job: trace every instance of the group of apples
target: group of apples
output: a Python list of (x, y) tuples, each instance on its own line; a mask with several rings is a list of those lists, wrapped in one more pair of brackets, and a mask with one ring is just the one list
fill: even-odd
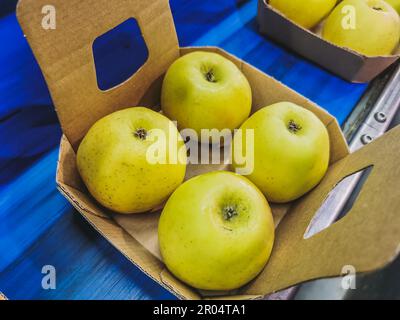
[(270, 5), (285, 15), (289, 19), (307, 29), (311, 29), (317, 26), (327, 17), (322, 26), (322, 37), (326, 40), (338, 46), (350, 49), (367, 56), (384, 56), (393, 54), (398, 46), (400, 38), (400, 0), (344, 0), (339, 2), (338, 0), (303, 0), (299, 1), (291, 0), (269, 0)]
[[(269, 259), (274, 244), (274, 221), (268, 201), (282, 203), (294, 200), (302, 196), (316, 186), (324, 176), (329, 164), (330, 150), (328, 130), (316, 115), (303, 107), (287, 102), (281, 102), (262, 108), (249, 118), (252, 107), (252, 90), (246, 77), (233, 62), (216, 53), (196, 51), (179, 58), (171, 65), (164, 78), (161, 97), (162, 114), (143, 107), (128, 108), (111, 114), (101, 119), (92, 126), (80, 144), (77, 155), (77, 168), (90, 193), (104, 207), (123, 214), (143, 213), (164, 206), (160, 219), (158, 231), (160, 248), (164, 263), (174, 275), (195, 288), (207, 290), (229, 290), (241, 287), (259, 274)], [(230, 171), (220, 171), (203, 174), (184, 182), (187, 163), (185, 143), (178, 131), (189, 128), (199, 133), (204, 129), (254, 130), (254, 170), (246, 177)], [(148, 150), (154, 146), (155, 130), (162, 130), (167, 138), (162, 149), (168, 154), (166, 163), (149, 163)], [(232, 171), (240, 166), (233, 158)], [(246, 145), (246, 134), (239, 137)], [(178, 148), (170, 148), (173, 143)]]

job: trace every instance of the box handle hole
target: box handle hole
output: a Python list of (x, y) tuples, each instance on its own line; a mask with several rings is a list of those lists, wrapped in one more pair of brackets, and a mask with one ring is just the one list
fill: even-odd
[(311, 221), (304, 235), (304, 239), (308, 239), (328, 228), (328, 227), (337, 222), (347, 215), (350, 211), (355, 203), (363, 187), (372, 171), (373, 165), (350, 175), (341, 180), (331, 191)]
[(148, 58), (149, 52), (136, 19), (130, 18), (113, 29), (95, 39), (93, 46), (93, 54), (96, 72), (97, 84), (100, 90), (104, 91), (109, 90), (121, 84), (130, 78), (144, 65)]

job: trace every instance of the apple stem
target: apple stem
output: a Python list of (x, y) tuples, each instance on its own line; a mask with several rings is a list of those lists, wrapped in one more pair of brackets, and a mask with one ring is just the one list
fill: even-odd
[(223, 212), (224, 218), (225, 220), (229, 221), (234, 217), (238, 215), (236, 208), (233, 206), (227, 206), (223, 208)]
[(208, 71), (205, 75), (207, 81), (210, 82), (215, 83), (216, 81), (214, 73), (212, 69)]
[(303, 128), (294, 121), (295, 120), (290, 120), (288, 126), (289, 131), (293, 132), (291, 133), (296, 133), (302, 129)]
[(134, 133), (134, 136), (139, 139), (144, 141), (145, 140), (146, 140), (148, 133), (146, 129), (142, 128), (138, 128)]

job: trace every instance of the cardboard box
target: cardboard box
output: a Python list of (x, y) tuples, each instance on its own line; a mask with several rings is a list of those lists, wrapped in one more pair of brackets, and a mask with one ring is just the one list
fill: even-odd
[[(260, 298), (270, 293), (308, 280), (339, 275), (344, 265), (352, 264), (360, 272), (370, 271), (383, 267), (397, 255), (400, 235), (400, 199), (398, 195), (400, 176), (398, 157), (400, 130), (396, 130), (358, 152), (350, 155), (345, 140), (335, 119), (325, 111), (279, 82), (233, 56), (217, 48), (179, 48), (168, 0), (160, 0), (151, 2), (134, 0), (69, 0), (52, 0), (57, 9), (58, 28), (51, 31), (41, 28), (41, 9), (48, 0), (20, 0), (17, 13), (21, 25), (46, 78), (64, 133), (61, 143), (56, 180), (60, 191), (93, 227), (133, 263), (145, 273), (177, 296), (184, 299), (220, 298), (251, 299)], [(248, 78), (253, 90), (253, 111), (275, 102), (290, 101), (301, 105), (315, 113), (326, 126), (330, 134), (331, 150), (331, 165), (327, 175), (320, 185), (305, 197), (291, 204), (272, 206), (277, 227), (276, 242), (270, 261), (258, 278), (246, 286), (234, 292), (200, 292), (189, 287), (170, 274), (161, 261), (158, 249), (157, 230), (159, 211), (131, 216), (123, 216), (106, 211), (89, 195), (80, 178), (76, 166), (75, 152), (83, 136), (95, 121), (116, 110), (129, 106), (142, 105), (157, 109), (159, 104), (161, 83), (164, 74), (171, 63), (179, 57), (194, 50), (216, 51), (234, 62)], [(150, 52), (148, 60), (133, 77), (121, 85), (108, 91), (100, 91), (97, 86), (92, 51), (92, 44), (95, 38), (131, 17), (137, 19)], [(371, 165), (375, 167), (350, 214), (331, 227), (307, 240), (303, 236), (311, 219), (332, 188), (343, 178)], [(188, 177), (203, 171), (227, 169), (222, 166), (188, 166)]]
[(352, 50), (337, 46), (321, 38), (321, 25), (317, 26), (314, 30), (309, 30), (302, 27), (287, 18), (268, 4), (269, 0), (258, 0), (258, 17), (259, 31), (278, 43), (299, 54), (326, 69), (348, 81), (356, 83), (362, 83), (369, 82), (399, 59), (400, 53), (399, 51), (395, 55), (385, 56), (367, 57)]

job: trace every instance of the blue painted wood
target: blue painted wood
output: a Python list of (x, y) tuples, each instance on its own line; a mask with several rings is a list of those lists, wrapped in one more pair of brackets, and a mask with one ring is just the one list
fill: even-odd
[[(59, 140), (61, 133), (44, 80), (18, 25), (14, 13), (0, 17), (0, 241), (0, 290), (11, 299), (170, 299), (175, 298), (143, 274), (94, 231), (73, 209), (55, 188), (54, 178)], [(236, 6), (236, 0), (172, 0), (171, 4), (181, 45), (218, 45), (244, 59), (298, 91), (328, 110), (342, 123), (366, 89), (366, 85), (349, 84), (258, 35), (255, 21), (256, 0), (251, 0), (240, 6)], [(41, 286), (41, 267), (49, 264), (55, 266), (57, 271), (57, 290), (44, 291)]]
[[(161, 299), (173, 299), (172, 295), (151, 280), (135, 267), (95, 231), (88, 225), (55, 188), (54, 181), (58, 151), (54, 149), (0, 192), (0, 222), (0, 287), (9, 299), (144, 299), (152, 298)], [(41, 285), (42, 277), (41, 269), (46, 265), (55, 266), (57, 273), (57, 290), (43, 290)], [(23, 197), (17, 195), (16, 190), (23, 192)]]

